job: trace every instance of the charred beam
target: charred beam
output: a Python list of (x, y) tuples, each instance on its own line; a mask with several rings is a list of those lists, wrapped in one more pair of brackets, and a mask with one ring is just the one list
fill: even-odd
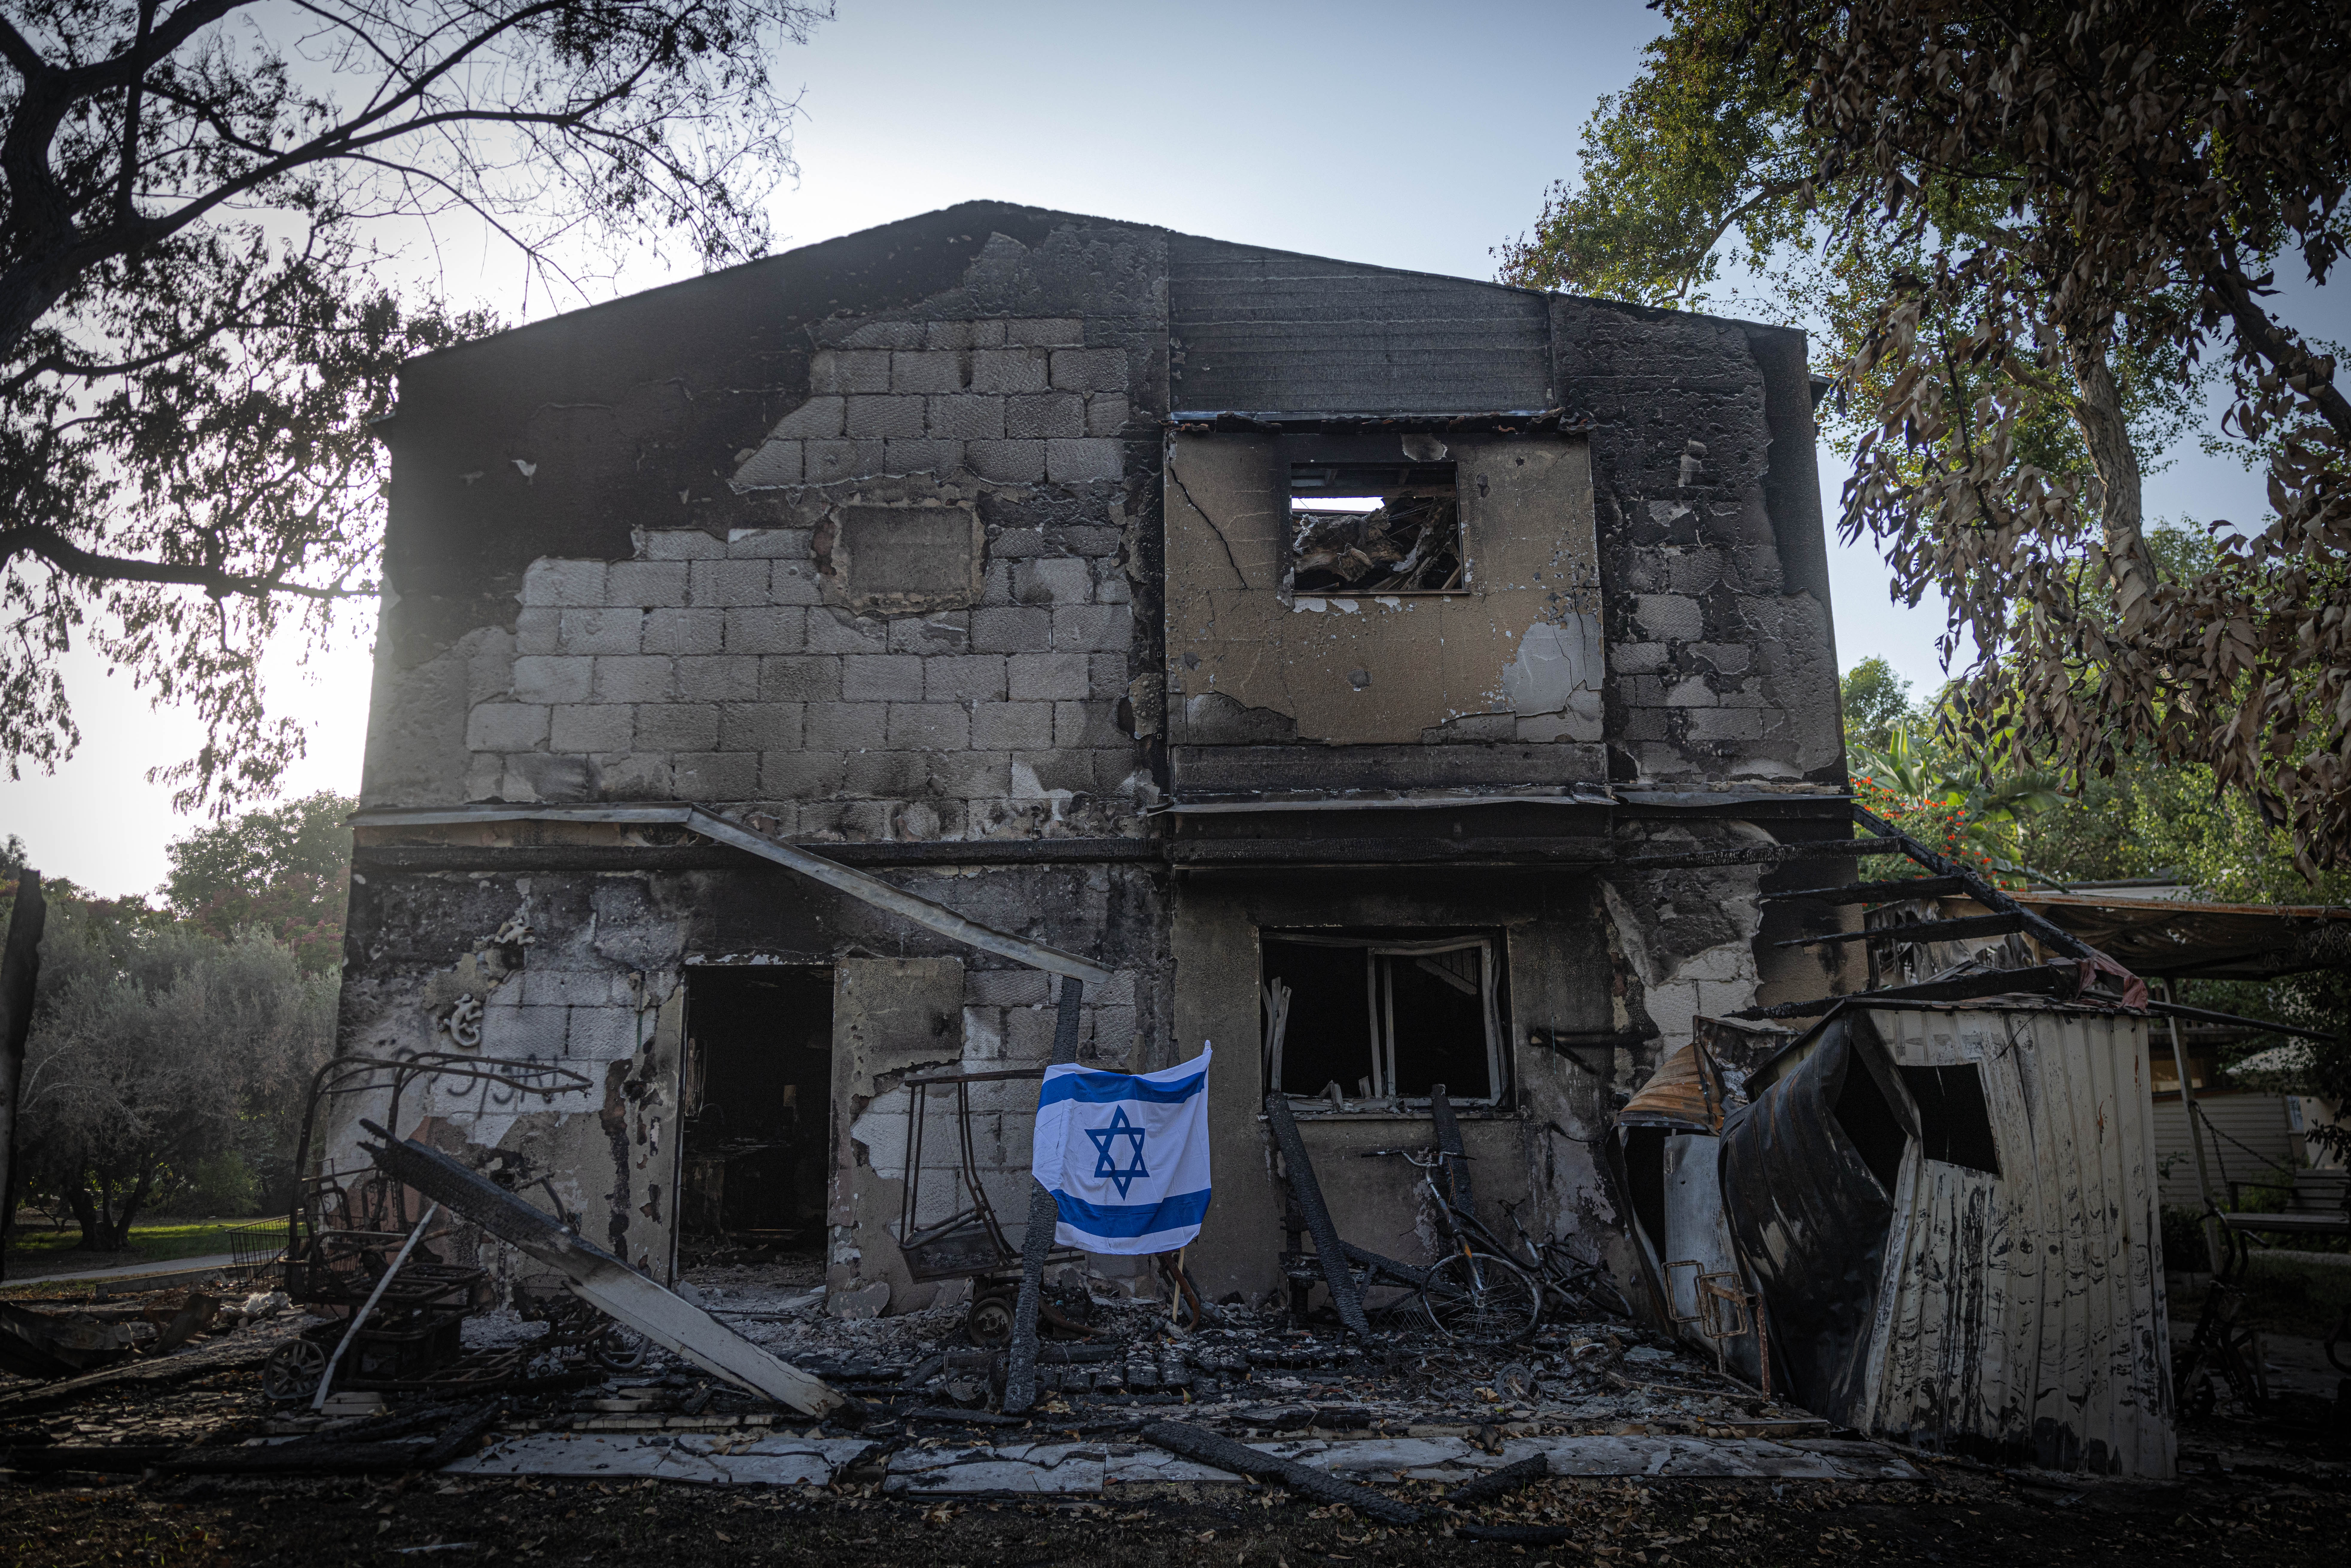
[(1285, 1179), (1314, 1239), (1319, 1263), (1343, 1323), (1356, 1336), (1368, 1336), (1370, 1331), (1345, 1251), (1322, 1196), (1314, 1170), (1284, 1094), (1270, 1093), (1265, 1102), (1268, 1119), (1282, 1158)]
[(1949, 980), (1737, 1010), (1727, 1016), (1746, 1020), (1820, 1017), (1842, 1006), (1902, 1008), (2004, 995), (2046, 996), (2068, 1000), (2079, 994), (2079, 972), (2073, 964), (2063, 964), (1996, 971)]
[(1328, 1503), (1343, 1504), (1367, 1517), (1393, 1525), (1410, 1525), (1420, 1521), (1420, 1510), (1293, 1460), (1277, 1457), (1225, 1437), (1183, 1424), (1164, 1422), (1144, 1426), (1140, 1435), (1145, 1441), (1185, 1458), (1284, 1487)]
[(1884, 940), (1909, 942), (1950, 940), (1967, 936), (2006, 934), (2023, 929), (2025, 922), (2018, 914), (1998, 914), (1946, 920), (1907, 923), (1856, 931), (1838, 932), (1777, 942), (1772, 946), (1782, 948), (1818, 945)]
[[(1051, 1194), (1032, 1176), (1029, 1215), (1022, 1245), (1023, 1271), (1016, 1303), (1002, 1408), (1007, 1415), (1022, 1415), (1034, 1405), (1037, 1391), (1038, 1320), (1042, 1300), (1042, 1272), (1058, 1228), (1059, 1209)], [(1078, 1057), (1082, 982), (1066, 976), (1061, 982), (1053, 1058), (1054, 1065), (1074, 1063)]]
[(1928, 877), (1906, 880), (1861, 883), (1763, 894), (1765, 900), (1803, 900), (1838, 905), (1925, 899), (1969, 893), (1967, 885), (1958, 877)]

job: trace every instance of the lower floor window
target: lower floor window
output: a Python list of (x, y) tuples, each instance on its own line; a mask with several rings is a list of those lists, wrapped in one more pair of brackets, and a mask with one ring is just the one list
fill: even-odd
[(1429, 933), (1262, 932), (1261, 1005), (1269, 1087), (1287, 1094), (1398, 1105), (1427, 1100), (1433, 1086), (1442, 1084), (1454, 1103), (1494, 1103), (1504, 1089), (1498, 934), (1434, 935)]

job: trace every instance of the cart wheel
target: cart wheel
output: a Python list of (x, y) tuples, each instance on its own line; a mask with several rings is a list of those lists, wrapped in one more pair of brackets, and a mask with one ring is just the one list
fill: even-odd
[(1016, 1298), (1009, 1293), (992, 1293), (977, 1297), (967, 1310), (965, 1326), (966, 1335), (974, 1345), (990, 1349), (1000, 1348), (1008, 1343), (1012, 1334)]
[(643, 1336), (619, 1324), (613, 1324), (590, 1341), (589, 1354), (595, 1363), (608, 1371), (622, 1373), (632, 1372), (643, 1366), (647, 1355), (646, 1342)]
[(276, 1403), (295, 1403), (313, 1396), (328, 1366), (329, 1354), (321, 1344), (307, 1338), (294, 1338), (277, 1346), (266, 1359), (261, 1372), (265, 1396)]

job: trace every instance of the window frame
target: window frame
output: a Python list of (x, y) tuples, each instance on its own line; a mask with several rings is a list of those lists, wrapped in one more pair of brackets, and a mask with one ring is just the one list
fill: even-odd
[[(1479, 955), (1478, 991), (1483, 1025), (1488, 1093), (1467, 1096), (1457, 1094), (1448, 1083), (1448, 1100), (1458, 1107), (1506, 1109), (1510, 1091), (1501, 998), (1501, 967), (1507, 954), (1506, 932), (1477, 932), (1424, 938), (1266, 928), (1259, 932), (1258, 996), (1261, 1010), (1260, 1059), (1267, 1090), (1296, 1100), (1315, 1098), (1282, 1088), (1282, 1036), (1274, 1033), (1274, 1006), (1264, 948), (1268, 943), (1353, 949), (1364, 954), (1368, 1034), (1365, 1046), (1373, 1092), (1368, 1099), (1395, 1106), (1397, 1113), (1425, 1113), (1432, 1101), (1426, 1095), (1408, 1097), (1395, 1093), (1394, 961), (1473, 950)], [(1286, 1036), (1286, 1010), (1280, 1020)]]

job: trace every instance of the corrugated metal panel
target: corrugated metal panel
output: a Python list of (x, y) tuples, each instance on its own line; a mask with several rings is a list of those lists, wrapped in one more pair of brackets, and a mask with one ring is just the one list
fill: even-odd
[[(2299, 1164), (2283, 1095), (2199, 1091), (2197, 1103), (2214, 1135), (2208, 1134), (2206, 1152), (2218, 1196), (2226, 1202), (2229, 1181), (2286, 1183), (2279, 1169), (2291, 1170)], [(2154, 1141), (2163, 1204), (2201, 1210), (2203, 1206), (2184, 1106), (2177, 1095), (2154, 1103)]]
[(1997, 1176), (1928, 1158), (1916, 1143), (1905, 1156), (1889, 1268), (1872, 1356), (1876, 1429), (1928, 1447), (2131, 1476), (2167, 1477), (2174, 1472), (2167, 1310), (2160, 1271), (2153, 1109), (2148, 1084), (2145, 1020), (2054, 1011), (1874, 1011), (1869, 1019), (1901, 1067), (1977, 1065), (2000, 1167)]
[(1170, 244), (1171, 407), (1301, 413), (1468, 413), (1544, 408), (1552, 403), (1549, 310), (1543, 296), (1495, 285), (1380, 268), (1178, 235)]

